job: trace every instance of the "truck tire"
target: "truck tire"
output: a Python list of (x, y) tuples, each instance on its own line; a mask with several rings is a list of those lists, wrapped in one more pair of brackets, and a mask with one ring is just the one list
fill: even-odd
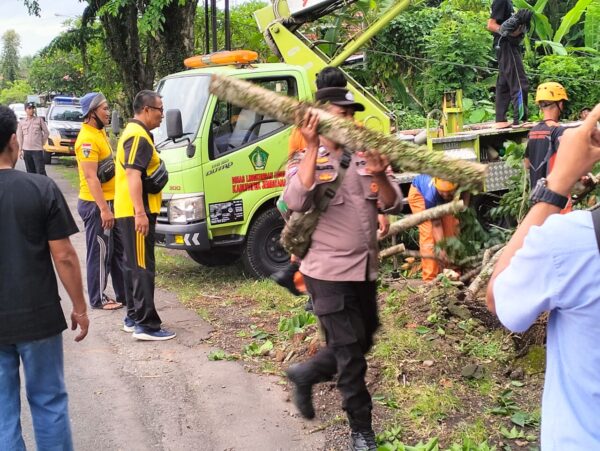
[(233, 263), (238, 260), (240, 256), (239, 253), (231, 252), (227, 252), (222, 250), (196, 251), (189, 250), (185, 252), (197, 263), (204, 266), (210, 267), (225, 266)]
[(52, 163), (52, 154), (48, 152), (44, 151), (43, 153), (43, 157), (45, 165), (51, 165)]
[(499, 193), (484, 193), (473, 196), (470, 206), (475, 212), (478, 220), (485, 229), (489, 231), (494, 225), (503, 228), (514, 228), (517, 224), (515, 218), (505, 215), (499, 218), (490, 218), (490, 210), (498, 206), (501, 198), (504, 192)]
[(246, 273), (251, 276), (257, 278), (265, 278), (287, 266), (289, 261), (289, 254), (284, 250), (279, 241), (284, 225), (283, 219), (278, 211), (274, 208), (270, 208), (259, 215), (252, 224), (247, 235), (242, 254), (242, 261)]

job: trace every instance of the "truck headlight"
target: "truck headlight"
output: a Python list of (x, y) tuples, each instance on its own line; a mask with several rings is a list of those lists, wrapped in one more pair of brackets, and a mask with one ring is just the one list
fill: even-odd
[(59, 130), (55, 128), (50, 128), (49, 131), (49, 136), (52, 137), (56, 137), (60, 139), (61, 135)]
[(180, 198), (174, 197), (169, 201), (168, 210), (168, 217), (169, 223), (184, 224), (205, 219), (206, 216), (204, 202), (204, 195), (185, 197)]

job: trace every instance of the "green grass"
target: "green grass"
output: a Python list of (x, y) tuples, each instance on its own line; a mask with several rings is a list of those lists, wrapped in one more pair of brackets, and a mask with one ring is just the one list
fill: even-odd
[(156, 286), (174, 291), (182, 302), (188, 303), (192, 300), (202, 296), (213, 297), (217, 303), (229, 299), (229, 294), (233, 288), (247, 281), (237, 265), (231, 265), (226, 267), (212, 268), (205, 267), (196, 263), (183, 253), (176, 253), (157, 248), (155, 253), (156, 257)]
[(461, 405), (460, 399), (456, 395), (452, 388), (442, 388), (437, 384), (428, 384), (415, 388), (411, 394), (409, 399), (415, 400), (409, 410), (410, 416), (414, 419), (421, 418), (432, 427), (437, 426), (438, 422), (446, 418), (447, 415), (456, 411)]
[(278, 285), (270, 279), (254, 280), (250, 279), (244, 283), (240, 284), (235, 291), (235, 295), (252, 300), (257, 303), (257, 309), (264, 311), (274, 311), (282, 313), (296, 309), (305, 302), (300, 298), (294, 296)]
[(80, 184), (78, 172), (75, 159), (69, 159), (60, 157), (58, 160), (58, 164), (54, 164), (53, 166), (60, 176), (69, 182), (73, 189), (78, 189)]
[[(156, 283), (158, 287), (168, 289), (175, 292), (180, 300), (188, 305), (195, 299), (202, 297), (212, 298), (215, 302), (225, 306), (235, 306), (236, 300), (242, 298), (256, 303), (255, 313), (270, 312), (282, 313), (297, 309), (306, 301), (302, 298), (295, 297), (269, 279), (257, 280), (243, 276), (241, 265), (237, 264), (220, 267), (211, 268), (199, 265), (182, 252), (178, 253), (156, 248)], [(209, 316), (208, 312), (204, 311), (201, 315)]]
[(499, 362), (505, 362), (509, 360), (512, 355), (507, 350), (507, 335), (500, 330), (486, 333), (479, 336), (467, 335), (458, 346), (460, 352), (469, 356), (484, 360), (493, 360)]
[(490, 432), (487, 430), (485, 422), (482, 418), (478, 418), (473, 421), (462, 421), (455, 425), (452, 437), (452, 442), (464, 442), (468, 440), (477, 443), (484, 442), (490, 438)]
[(395, 364), (404, 359), (423, 360), (430, 360), (440, 356), (439, 352), (431, 341), (419, 334), (413, 329), (391, 327), (386, 329), (385, 325), (383, 330), (380, 334), (376, 345), (373, 351), (374, 357), (390, 363)]

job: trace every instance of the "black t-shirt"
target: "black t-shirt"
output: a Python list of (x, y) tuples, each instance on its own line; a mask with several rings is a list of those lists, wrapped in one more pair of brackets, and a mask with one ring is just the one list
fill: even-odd
[(5, 344), (42, 339), (61, 333), (67, 326), (60, 304), (57, 282), (51, 258), (48, 241), (63, 239), (79, 231), (78, 230), (64, 197), (53, 180), (45, 176), (26, 173), (10, 169), (1, 169), (0, 174), (0, 239), (0, 344)]
[(531, 187), (534, 187), (539, 179), (547, 176), (553, 162), (553, 159), (558, 149), (559, 140), (566, 128), (561, 126), (548, 126), (545, 122), (541, 122), (530, 130), (528, 137), (528, 141), (524, 156), (529, 159), (530, 165), (530, 179)]
[[(510, 17), (513, 13), (513, 9), (512, 0), (493, 0), (491, 11), (490, 18), (493, 19), (500, 25)], [(493, 32), (494, 39), (493, 44), (494, 48), (495, 48), (501, 35)]]

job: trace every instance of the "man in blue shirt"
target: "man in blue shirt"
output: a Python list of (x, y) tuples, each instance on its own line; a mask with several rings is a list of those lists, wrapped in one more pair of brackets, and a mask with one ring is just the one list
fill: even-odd
[(598, 342), (600, 335), (600, 240), (596, 239), (592, 212), (579, 211), (564, 215), (558, 214), (566, 202), (571, 188), (580, 177), (590, 171), (595, 162), (600, 161), (600, 130), (596, 127), (600, 116), (600, 105), (597, 105), (580, 128), (566, 130), (561, 141), (554, 170), (532, 193), (532, 200), (536, 202), (506, 247), (498, 262), (487, 291), (488, 308), (497, 314), (501, 322), (512, 331), (521, 332), (528, 329), (542, 311), (550, 311), (547, 334), (546, 378), (542, 403), (542, 422), (541, 439), (542, 451), (567, 450), (571, 451), (600, 449), (600, 349)]

